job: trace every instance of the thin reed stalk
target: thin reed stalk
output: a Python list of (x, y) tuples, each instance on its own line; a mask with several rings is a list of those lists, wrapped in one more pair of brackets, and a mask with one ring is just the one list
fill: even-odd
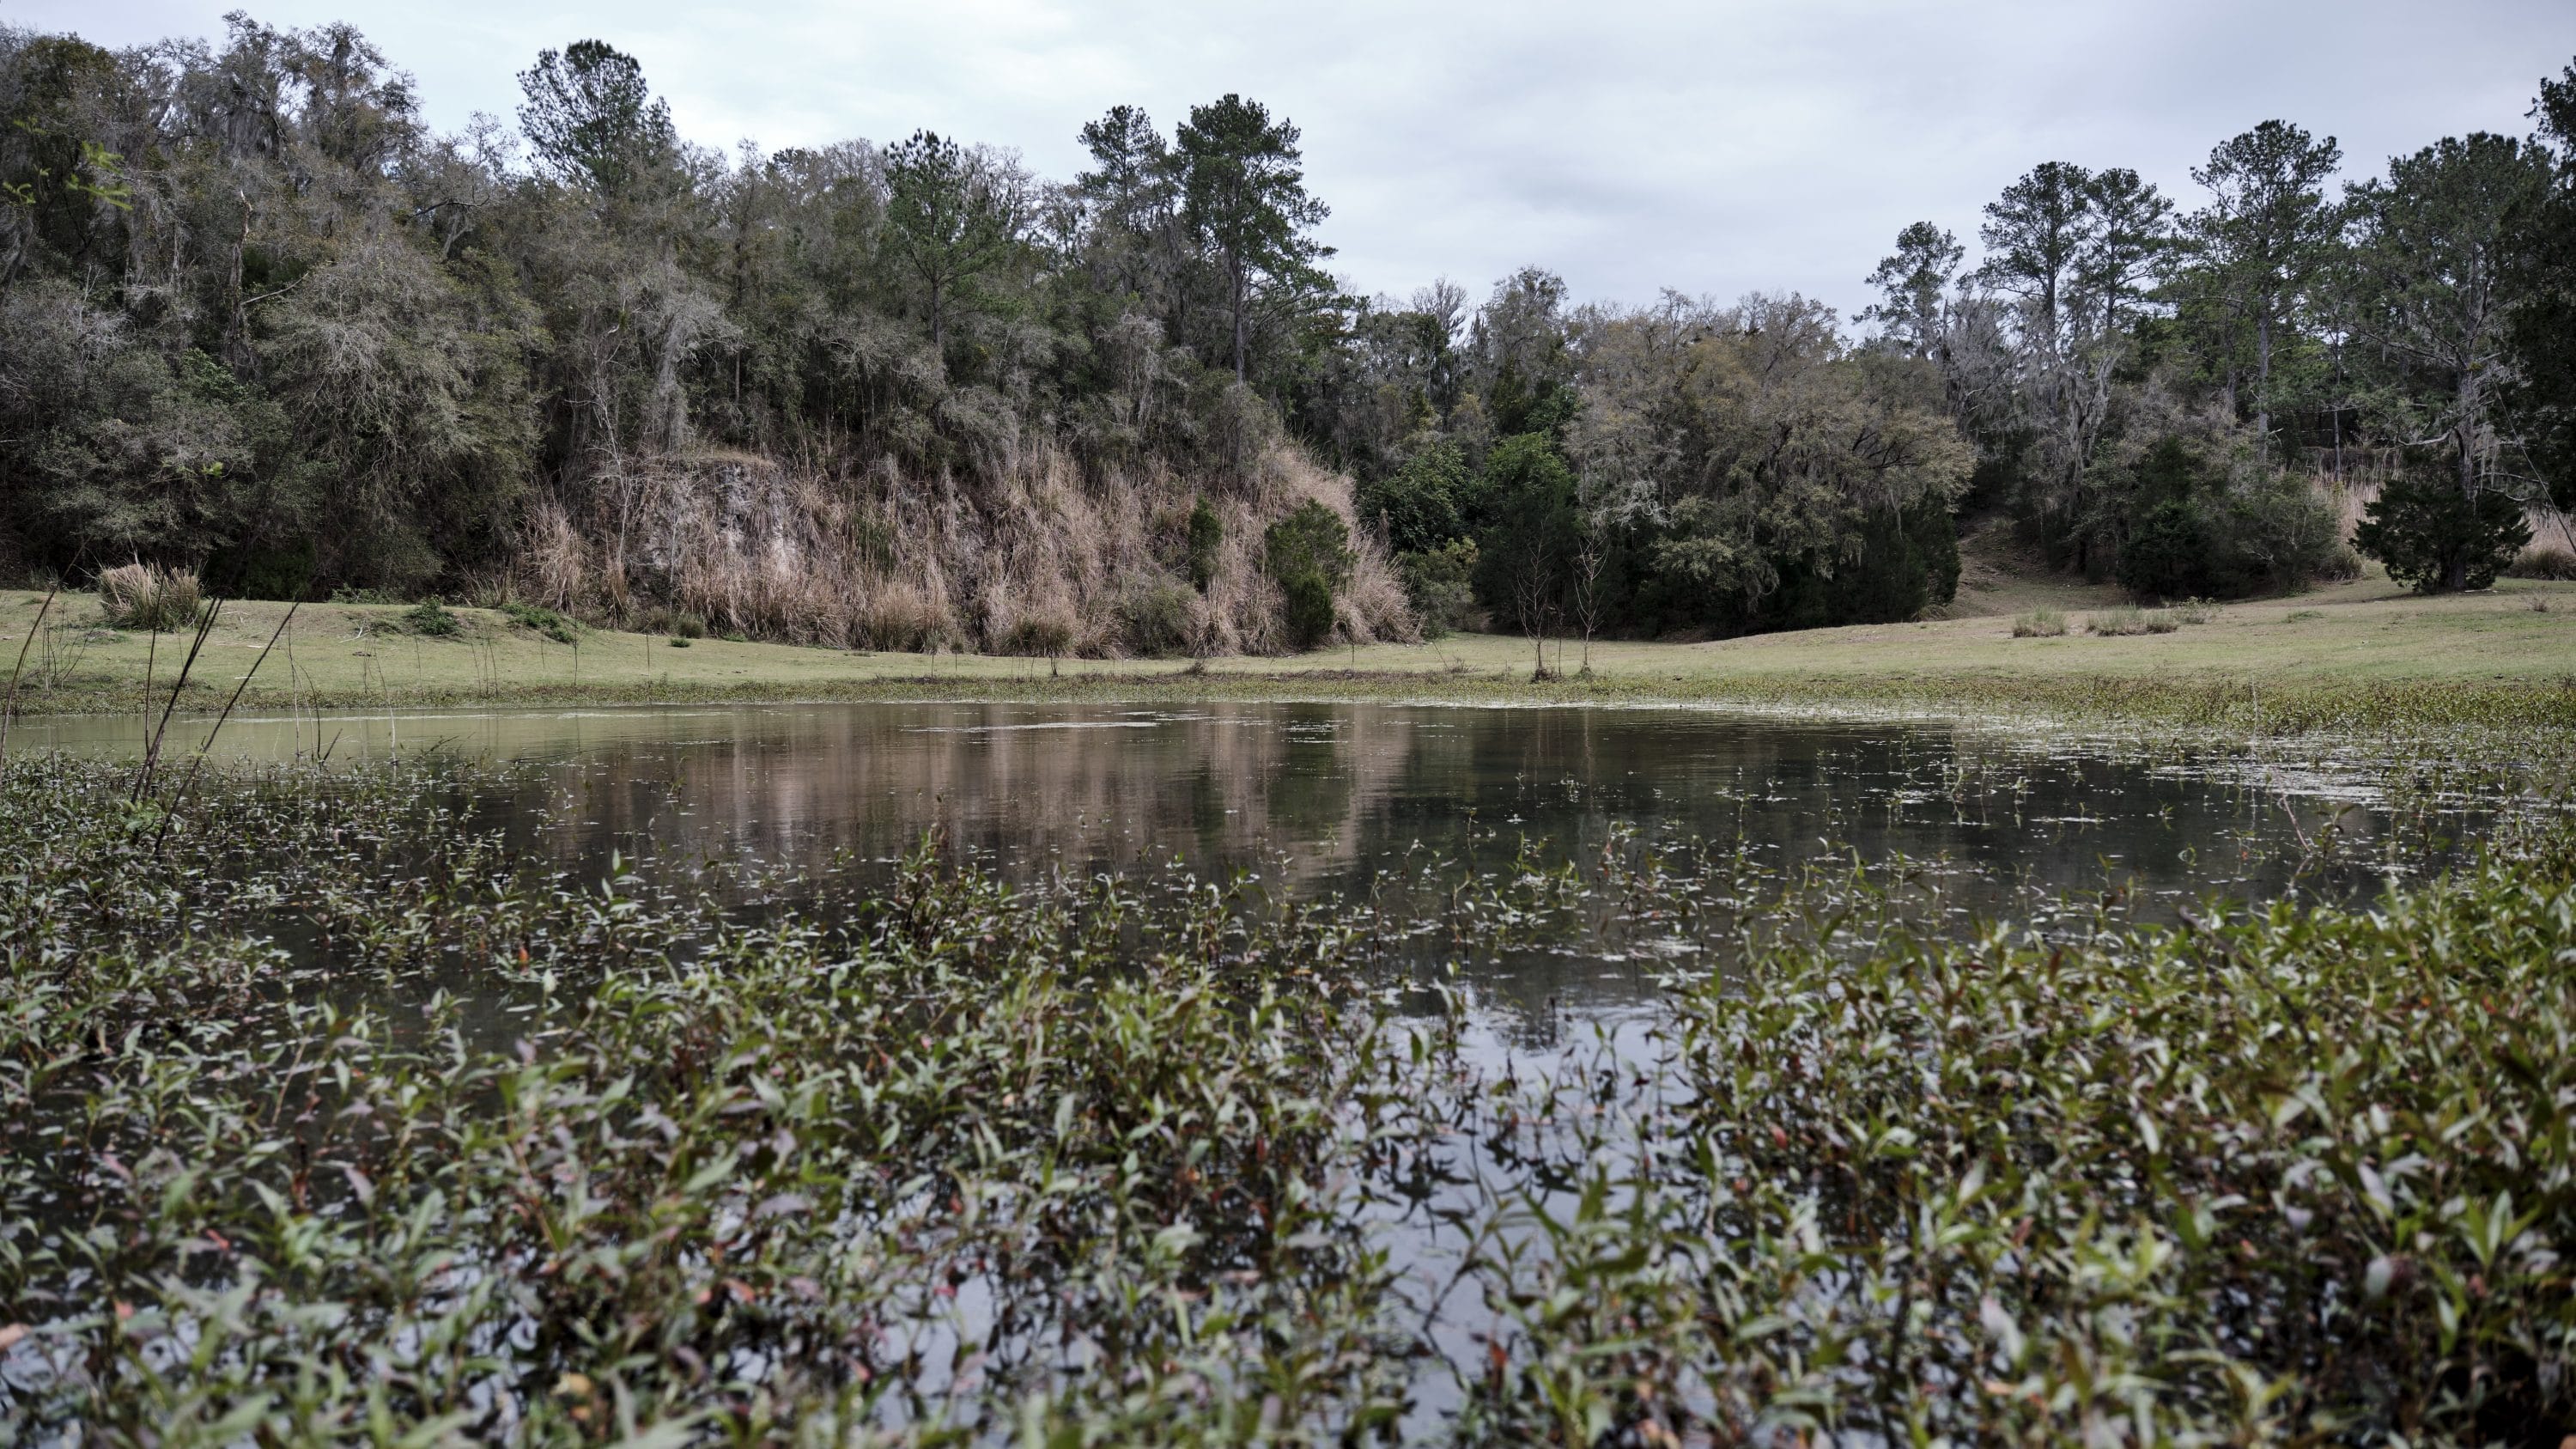
[(179, 696), (183, 690), (206, 641), (216, 624), (225, 600), (215, 599), (200, 617), (191, 645), (164, 705), (161, 717), (147, 742), (145, 754), (129, 803), (138, 804), (146, 797), (159, 759), (162, 744)]
[(0, 698), (0, 763), (5, 763), (7, 742), (18, 686), (29, 651), (59, 591), (58, 583), (45, 597), (23, 641), (10, 677), (5, 698)]
[(224, 725), (250, 683), (291, 622), (301, 602), (293, 601), (265, 646), (241, 679), (192, 760), (188, 774), (161, 818), (155, 840), (154, 855), (158, 856), (172, 819), (187, 799), (195, 784), (204, 761)]

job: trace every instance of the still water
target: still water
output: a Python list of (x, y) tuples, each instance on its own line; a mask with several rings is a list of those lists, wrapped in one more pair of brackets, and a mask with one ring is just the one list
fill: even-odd
[[(1604, 850), (1740, 851), (1772, 869), (1906, 861), (1960, 925), (2118, 894), (2125, 909), (2152, 919), (2212, 895), (2257, 900), (2292, 891), (2356, 897), (2404, 862), (2419, 870), (2443, 855), (2363, 788), (2359, 770), (2288, 772), (2224, 752), (1942, 726), (1813, 722), (1702, 710), (1285, 704), (1152, 708), (1087, 705), (877, 703), (234, 719), (216, 742), (216, 755), (276, 763), (318, 756), (334, 767), (441, 759), (469, 766), (443, 775), (466, 817), (507, 837), (523, 863), (594, 882), (619, 867), (675, 880), (708, 860), (839, 879), (884, 874), (929, 834), (952, 853), (1017, 878), (1182, 868), (1202, 880), (1245, 873), (1299, 896), (1358, 898), (1592, 860)], [(1654, 1002), (1673, 940), (1549, 941), (1479, 950), (1473, 974), (1399, 956), (1399, 968), (1453, 971), (1438, 993), (1468, 1006), (1459, 1057), (1481, 1082), (1588, 1082), (1606, 1061), (1634, 1070), (1664, 1052)], [(1452, 1297), (1471, 1253), (1501, 1245), (1535, 1261), (1547, 1244), (1515, 1219), (1482, 1248), (1460, 1228), (1488, 1206), (1464, 1185), (1517, 1182), (1519, 1139), (1460, 1133), (1436, 1152), (1437, 1186), (1386, 1196), (1345, 1184), (1346, 1207), (1400, 1267), (1391, 1302), (1427, 1336), (1405, 1432), (1431, 1433), (1484, 1363), (1486, 1320)], [(975, 1279), (938, 1313), (898, 1328), (904, 1362), (954, 1365), (998, 1323), (991, 1285)], [(28, 721), (11, 746), (131, 755), (145, 734), (134, 718)], [(459, 1010), (467, 1034), (499, 1051), (529, 1030), (528, 1004), (502, 995)], [(1530, 1199), (1562, 1217), (1570, 1189), (1547, 1188)], [(202, 722), (172, 736), (182, 754), (198, 747)]]
[[(2150, 915), (2213, 894), (2261, 900), (2291, 887), (2349, 896), (2373, 890), (2389, 865), (2368, 793), (2308, 774), (2292, 778), (2217, 756), (1933, 725), (1825, 723), (1686, 709), (1480, 708), (1354, 704), (1228, 704), (1181, 708), (1038, 704), (861, 703), (237, 718), (223, 728), (216, 755), (275, 761), (318, 754), (335, 764), (446, 756), (502, 768), (475, 772), (469, 812), (536, 860), (580, 873), (604, 871), (611, 854), (665, 864), (718, 859), (794, 869), (882, 869), (934, 830), (950, 850), (1014, 876), (1184, 865), (1204, 878), (1246, 871), (1304, 894), (1365, 894), (1387, 875), (1504, 869), (1525, 849), (1543, 863), (1591, 860), (1614, 836), (1665, 847), (1743, 848), (1772, 866), (1907, 857), (1955, 880), (1968, 906), (2003, 912), (2023, 893), (2123, 891)], [(145, 733), (137, 718), (30, 720), (18, 745), (130, 753)], [(2336, 849), (2298, 878), (2303, 845), (2332, 818)], [(196, 749), (203, 723), (174, 732), (172, 750)], [(1584, 981), (1519, 983), (1581, 998)]]

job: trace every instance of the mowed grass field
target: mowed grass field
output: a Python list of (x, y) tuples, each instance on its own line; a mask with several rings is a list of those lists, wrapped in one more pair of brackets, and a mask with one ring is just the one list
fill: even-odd
[[(203, 713), (242, 689), (244, 707), (370, 709), (423, 705), (923, 697), (1331, 697), (1478, 701), (1677, 700), (1941, 712), (2114, 716), (2302, 728), (2396, 717), (2576, 725), (2576, 584), (2507, 580), (2490, 592), (2426, 599), (2373, 577), (2291, 598), (2235, 603), (2170, 633), (2105, 638), (2083, 632), (2090, 613), (2117, 607), (2102, 591), (2024, 586), (2000, 601), (2023, 609), (2056, 600), (2070, 627), (2064, 637), (2016, 638), (2007, 612), (1696, 643), (1597, 641), (1566, 639), (1545, 644), (1547, 668), (1571, 678), (1533, 683), (1537, 654), (1526, 638), (1468, 634), (1417, 645), (1376, 645), (1291, 656), (1185, 660), (1098, 660), (886, 653), (586, 630), (567, 645), (492, 610), (453, 609), (462, 631), (432, 638), (410, 627), (407, 605), (306, 604), (279, 635), (285, 604), (230, 603), (192, 670), (179, 707)], [(157, 708), (181, 667), (191, 636), (108, 629), (93, 594), (62, 594), (28, 654), (16, 708), (32, 713)], [(43, 595), (0, 590), (0, 671), (16, 662)]]

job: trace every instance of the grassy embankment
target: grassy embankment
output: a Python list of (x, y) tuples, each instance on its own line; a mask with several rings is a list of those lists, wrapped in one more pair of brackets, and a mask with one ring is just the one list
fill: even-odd
[[(458, 634), (424, 637), (399, 605), (307, 605), (246, 689), (249, 708), (860, 698), (1389, 698), (1478, 702), (1668, 701), (2142, 720), (2276, 730), (2389, 723), (2576, 724), (2576, 585), (2508, 580), (2491, 593), (2427, 600), (2370, 577), (2291, 599), (2236, 603), (2170, 633), (2106, 638), (2084, 632), (2088, 615), (2113, 605), (2100, 591), (2030, 585), (1963, 593), (1958, 618), (1695, 643), (1600, 642), (1590, 648), (1591, 676), (1533, 683), (1531, 645), (1513, 637), (1463, 635), (1424, 645), (1373, 645), (1286, 658), (1096, 660), (876, 653), (585, 630), (569, 645), (493, 610), (457, 609)], [(95, 597), (66, 594), (33, 651), (17, 705), (25, 714), (140, 709), (148, 670), (165, 695), (189, 638), (104, 629)], [(215, 709), (242, 680), (282, 617), (284, 605), (240, 602), (227, 607), (182, 698), (183, 709)], [(0, 591), (0, 671), (15, 659), (41, 596)], [(2011, 611), (2061, 600), (2070, 629), (2062, 638), (2013, 638)], [(1571, 640), (1548, 646), (1550, 668), (1578, 672), (1585, 650)]]

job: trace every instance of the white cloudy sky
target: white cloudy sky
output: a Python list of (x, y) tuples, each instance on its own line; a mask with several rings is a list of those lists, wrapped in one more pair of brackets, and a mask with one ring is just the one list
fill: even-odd
[(518, 99), (514, 76), (540, 48), (595, 35), (637, 55), (690, 138), (724, 148), (746, 136), (772, 147), (931, 129), (1018, 147), (1041, 173), (1067, 177), (1082, 164), (1076, 130), (1113, 103), (1143, 104), (1167, 129), (1194, 103), (1240, 90), (1302, 125), (1311, 184), (1334, 208), (1323, 235), (1359, 291), (1401, 293), (1444, 274), (1478, 292), (1512, 267), (1533, 262), (1564, 273), (1579, 296), (1644, 301), (1663, 285), (1701, 294), (1796, 288), (1855, 308), (1864, 276), (1900, 225), (1929, 216), (1971, 237), (1981, 203), (2037, 160), (2132, 166), (2187, 199), (2190, 167), (2220, 138), (2275, 115), (2342, 138), (2350, 171), (2450, 132), (2521, 131), (2539, 79), (2576, 59), (2576, 4), (2566, 0), (2123, 0), (1995, 0), (1935, 6), (1845, 0), (1587, 3), (1135, 0), (791, 0), (762, 6), (557, 0), (0, 0), (0, 21), (123, 45), (171, 35), (216, 35), (234, 3), (276, 26), (352, 20), (420, 81), (432, 122), (454, 127), (476, 109), (507, 116)]

